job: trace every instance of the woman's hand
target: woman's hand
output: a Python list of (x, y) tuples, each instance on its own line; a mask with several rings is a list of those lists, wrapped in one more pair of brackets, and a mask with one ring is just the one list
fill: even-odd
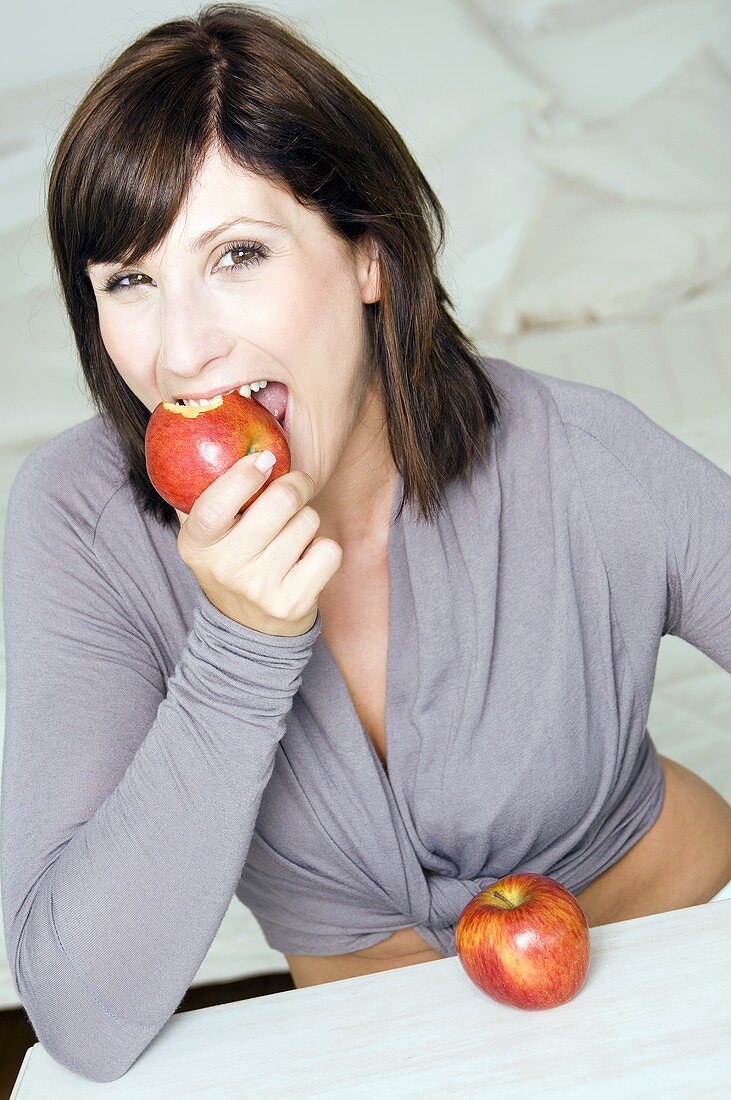
[(252, 629), (275, 636), (297, 636), (308, 631), (316, 621), (319, 593), (341, 566), (343, 550), (333, 539), (313, 538), (320, 525), (320, 514), (307, 504), (316, 489), (312, 478), (303, 471), (292, 470), (273, 481), (241, 516), (236, 516), (242, 506), (257, 490), (270, 474), (261, 472), (253, 465), (257, 456), (250, 454), (239, 460), (202, 492), (187, 515), (176, 510), (181, 526), (177, 541), (179, 556), (191, 569), (210, 602), (229, 618)]

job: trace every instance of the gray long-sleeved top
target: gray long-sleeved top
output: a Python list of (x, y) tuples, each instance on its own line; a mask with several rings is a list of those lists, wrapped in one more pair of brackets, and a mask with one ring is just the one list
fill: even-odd
[(410, 925), (441, 953), (453, 956), (455, 923), (468, 900), (499, 876), (524, 870), (547, 874), (577, 893), (634, 845), (659, 816), (664, 792), (662, 770), (646, 725), (660, 640), (666, 632), (681, 636), (731, 673), (731, 477), (616, 394), (486, 358), (482, 362), (503, 400), (503, 420), (471, 486), (464, 477), (452, 482), (436, 525), (418, 521), (408, 506), (395, 523), (403, 483), (397, 478), (389, 538), (390, 608), (386, 720), (388, 771), (361, 726), (342, 677), (320, 632), (321, 617), (300, 638), (270, 637), (232, 621), (211, 604), (177, 551), (177, 530), (164, 528), (136, 508), (114, 431), (97, 415), (44, 442), (22, 463), (9, 496), (4, 553), (4, 610), (7, 658), (6, 740), (2, 781), (2, 888), (7, 949), (19, 995), (43, 1047), (59, 1062), (91, 1080), (112, 1081), (129, 1068), (175, 1012), (208, 950), (234, 893), (251, 908), (271, 946), (286, 953), (341, 954), (373, 944)]

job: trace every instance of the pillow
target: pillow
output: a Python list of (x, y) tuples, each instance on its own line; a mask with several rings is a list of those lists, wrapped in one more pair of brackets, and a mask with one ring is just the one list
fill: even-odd
[(664, 309), (680, 298), (719, 277), (731, 264), (731, 208), (707, 207), (696, 210), (628, 204), (557, 182), (550, 184), (513, 270), (481, 312), (480, 326), (490, 332), (509, 337), (533, 326), (584, 324), (610, 318), (626, 318)]
[[(731, 4), (726, 0), (667, 0), (649, 3), (645, 0), (639, 0), (624, 12), (613, 11), (611, 17), (574, 25), (558, 25), (549, 32), (540, 34), (515, 33), (505, 34), (482, 13), (481, 19), (487, 29), (500, 36), (513, 57), (553, 91), (564, 106), (586, 119), (603, 118), (628, 106), (660, 84), (704, 45), (713, 46), (731, 30)], [(478, 0), (463, 0), (474, 4)]]
[(310, 41), (374, 101), (401, 134), (419, 164), (423, 156), (439, 155), (488, 115), (514, 103), (541, 110), (553, 100), (551, 92), (508, 57), (493, 34), (453, 0), (430, 0), (415, 5), (408, 0), (371, 0), (367, 5), (355, 0), (332, 0), (316, 5), (293, 4), (287, 15)]
[(550, 118), (535, 121), (527, 146), (529, 154), (544, 170), (566, 179), (601, 189), (631, 201), (697, 205), (728, 203), (731, 189), (731, 142), (728, 135), (731, 116), (731, 75), (710, 51), (703, 49), (658, 89), (613, 118), (573, 128), (573, 133), (567, 133), (565, 124), (552, 127)]

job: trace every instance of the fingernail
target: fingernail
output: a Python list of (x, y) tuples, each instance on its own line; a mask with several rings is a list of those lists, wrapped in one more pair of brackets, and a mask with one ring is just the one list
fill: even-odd
[(257, 469), (263, 472), (268, 472), (272, 468), (276, 461), (276, 457), (270, 450), (265, 450), (259, 454), (254, 463)]

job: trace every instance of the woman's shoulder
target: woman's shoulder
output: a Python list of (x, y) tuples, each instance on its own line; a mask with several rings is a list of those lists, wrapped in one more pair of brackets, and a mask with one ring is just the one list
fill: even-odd
[(536, 424), (539, 420), (550, 420), (552, 416), (560, 418), (564, 424), (598, 431), (611, 437), (612, 430), (632, 420), (632, 413), (639, 411), (629, 400), (614, 392), (588, 383), (555, 376), (502, 359), (482, 355), (481, 359), (490, 380), (494, 383), (508, 413), (519, 422)]
[(606, 491), (606, 476), (623, 466), (625, 475), (635, 481), (638, 487), (644, 485), (650, 467), (663, 467), (665, 458), (670, 459), (679, 441), (629, 399), (618, 393), (589, 383), (558, 377), (496, 358), (482, 357), (488, 376), (495, 385), (501, 400), (502, 414), (498, 438), (506, 455), (514, 455), (519, 462), (555, 451), (561, 458), (563, 454), (562, 438), (568, 443), (574, 461), (584, 480), (595, 481), (598, 489)]
[(126, 465), (120, 442), (113, 428), (101, 415), (97, 414), (44, 440), (25, 456), (13, 479), (8, 499), (8, 512), (12, 514), (18, 506), (37, 515), (42, 512), (49, 520), (54, 513), (74, 518), (77, 522), (93, 531), (97, 521), (108, 501), (127, 481)]

